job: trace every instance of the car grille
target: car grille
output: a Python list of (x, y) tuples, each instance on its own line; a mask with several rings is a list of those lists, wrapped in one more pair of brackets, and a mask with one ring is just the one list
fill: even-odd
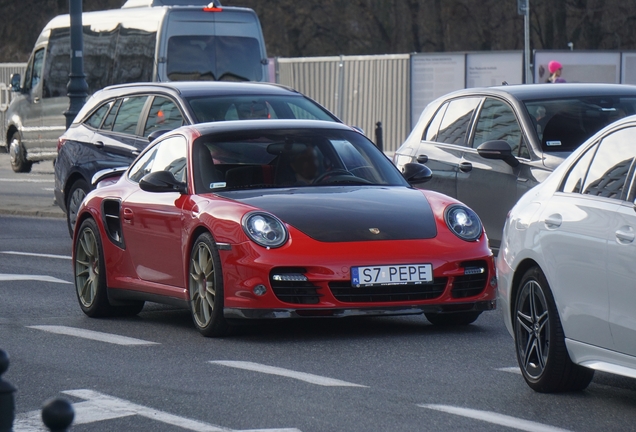
[[(462, 298), (475, 296), (481, 293), (485, 288), (488, 281), (488, 272), (486, 271), (483, 273), (463, 275), (455, 277), (451, 291), (451, 296), (454, 298)], [(474, 261), (472, 262), (466, 262), (460, 265), (466, 269), (473, 268), (481, 268), (488, 269), (486, 262), (480, 261)]]
[(365, 287), (352, 287), (350, 281), (338, 282), (330, 282), (329, 287), (332, 293), (337, 300), (343, 302), (393, 302), (434, 299), (442, 295), (447, 284), (448, 279), (444, 276), (439, 278), (435, 278), (432, 284), (406, 285), (388, 285)]

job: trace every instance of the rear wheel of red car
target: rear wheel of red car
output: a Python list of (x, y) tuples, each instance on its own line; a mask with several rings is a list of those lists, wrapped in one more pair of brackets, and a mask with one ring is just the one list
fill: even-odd
[(432, 324), (442, 326), (451, 326), (468, 325), (476, 321), (482, 312), (480, 311), (470, 311), (468, 312), (442, 313), (425, 313), (426, 317)]
[(108, 302), (105, 268), (102, 244), (98, 228), (94, 220), (89, 218), (83, 221), (80, 227), (75, 247), (74, 263), (76, 291), (80, 306), (84, 313), (91, 317), (101, 317), (115, 315), (115, 308)]
[(86, 181), (80, 178), (79, 180), (75, 181), (71, 187), (67, 196), (66, 211), (67, 209), (67, 224), (70, 236), (73, 237), (74, 228), (76, 223), (77, 215), (80, 205), (90, 190), (90, 187)]
[(191, 310), (194, 323), (201, 334), (207, 337), (215, 337), (225, 335), (228, 331), (228, 325), (223, 315), (223, 280), (220, 259), (217, 248), (214, 241), (209, 233), (203, 233), (195, 241), (190, 254), (189, 277), (189, 287)]
[(523, 376), (529, 386), (536, 391), (545, 393), (583, 390), (588, 386), (594, 376), (594, 370), (577, 365), (572, 362), (567, 351), (564, 334), (554, 299), (545, 275), (538, 267), (533, 267), (525, 273), (520, 283), (520, 289), (516, 301), (513, 315), (517, 358)]

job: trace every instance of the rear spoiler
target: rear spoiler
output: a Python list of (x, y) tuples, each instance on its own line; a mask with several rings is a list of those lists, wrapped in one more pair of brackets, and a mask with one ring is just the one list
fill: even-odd
[(118, 177), (122, 175), (128, 168), (128, 166), (122, 166), (124, 167), (119, 167), (104, 169), (99, 171), (93, 175), (91, 182), (92, 185), (95, 186), (101, 181), (108, 178), (113, 177)]

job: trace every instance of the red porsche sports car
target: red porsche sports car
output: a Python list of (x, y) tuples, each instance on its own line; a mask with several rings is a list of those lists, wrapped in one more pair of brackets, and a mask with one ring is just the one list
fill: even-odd
[(496, 280), (493, 259), (482, 224), (475, 213), (460, 202), (444, 195), (410, 186), (430, 180), (430, 170), (422, 164), (406, 164), (402, 173), (364, 136), (350, 127), (332, 122), (291, 120), (204, 123), (181, 127), (156, 139), (119, 178), (96, 175), (97, 188), (82, 202), (74, 235), (73, 260), (77, 295), (81, 309), (90, 317), (140, 313), (145, 301), (180, 305), (191, 310), (195, 326), (205, 337), (225, 334), (233, 320), (370, 315), (424, 314), (432, 324), (472, 324), (483, 311), (496, 308)]

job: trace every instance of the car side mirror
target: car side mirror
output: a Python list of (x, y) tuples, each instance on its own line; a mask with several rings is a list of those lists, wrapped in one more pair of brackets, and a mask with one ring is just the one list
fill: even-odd
[(21, 80), (21, 76), (19, 73), (15, 73), (11, 75), (10, 80), (10, 87), (13, 92), (18, 92), (21, 90), (20, 85)]
[(140, 180), (139, 185), (142, 190), (149, 192), (178, 192), (182, 194), (187, 193), (187, 189), (186, 184), (177, 180), (171, 172), (167, 171), (156, 171), (146, 175)]
[(151, 142), (153, 141), (164, 134), (170, 131), (171, 130), (165, 129), (160, 129), (162, 130), (158, 130), (154, 131), (148, 135), (148, 141)]
[(416, 183), (423, 183), (429, 181), (432, 177), (432, 172), (429, 167), (418, 163), (407, 163), (403, 166), (402, 173), (403, 177), (411, 184)]
[(519, 161), (512, 155), (512, 150), (508, 142), (501, 140), (495, 140), (482, 143), (477, 149), (478, 154), (482, 157), (486, 159), (502, 160), (512, 167), (515, 167), (519, 165)]

